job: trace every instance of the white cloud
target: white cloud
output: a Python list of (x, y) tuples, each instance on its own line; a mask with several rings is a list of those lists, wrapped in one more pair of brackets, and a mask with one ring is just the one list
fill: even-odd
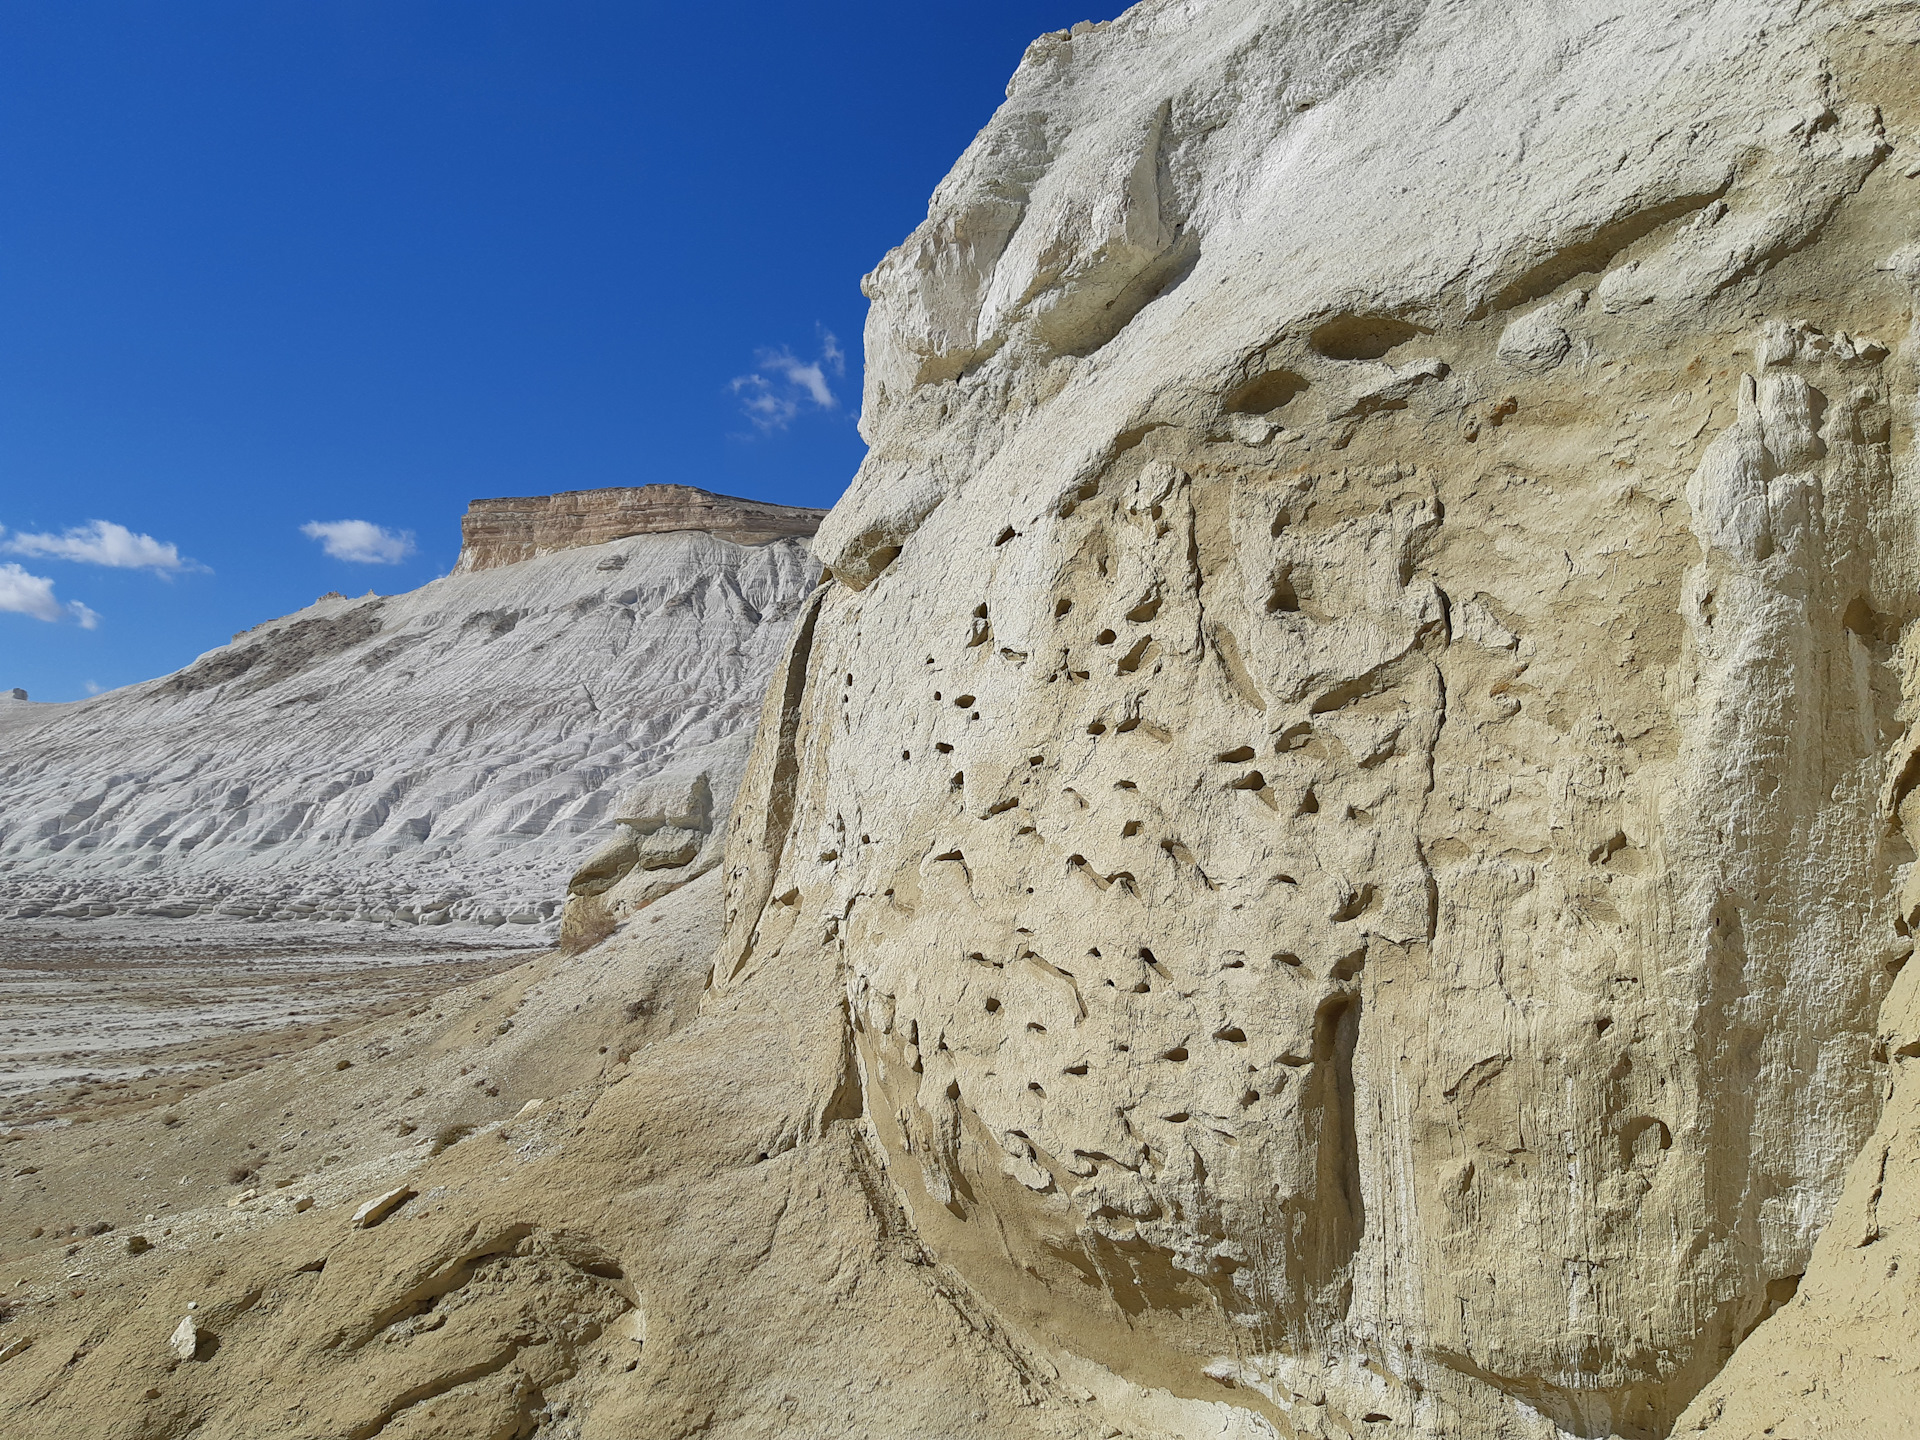
[(803, 361), (784, 346), (777, 350), (761, 350), (756, 357), (756, 370), (730, 382), (730, 390), (741, 398), (742, 408), (754, 425), (763, 431), (783, 430), (806, 406), (829, 411), (839, 407), (828, 375), (838, 378), (845, 375), (845, 357), (833, 333), (823, 330), (819, 357)]
[(148, 535), (135, 533), (120, 524), (95, 519), (84, 526), (70, 528), (62, 534), (18, 533), (0, 542), (0, 550), (27, 556), (59, 559), (114, 568), (145, 569), (162, 575), (203, 567), (181, 556), (174, 544), (159, 541)]
[(16, 613), (52, 623), (71, 618), (86, 629), (95, 629), (99, 623), (99, 615), (79, 601), (63, 604), (54, 597), (54, 585), (51, 579), (33, 575), (15, 562), (0, 564), (0, 612)]
[(103, 689), (97, 682), (90, 679), (83, 682), (82, 687), (87, 695), (91, 697), (102, 693)]
[(321, 542), (327, 555), (338, 560), (367, 564), (397, 564), (415, 552), (414, 532), (395, 532), (363, 520), (341, 520), (330, 522), (309, 522), (300, 527), (307, 537)]

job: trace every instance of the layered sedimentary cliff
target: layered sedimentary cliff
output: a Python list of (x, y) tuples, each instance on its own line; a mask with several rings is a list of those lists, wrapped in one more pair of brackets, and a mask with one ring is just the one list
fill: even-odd
[[(698, 842), (659, 859), (677, 883), (713, 860), (764, 682), (817, 571), (802, 537), (738, 541), (703, 529), (663, 529), (613, 542), (595, 538), (533, 558), (452, 575), (403, 596), (323, 599), (304, 610), (246, 632), (178, 673), (70, 706), (10, 701), (0, 720), (0, 912), (74, 917), (118, 913), (541, 924), (556, 918), (569, 874), (610, 834), (634, 787), (697, 786), (709, 799), (686, 833)], [(554, 546), (566, 533), (558, 518), (540, 533)]]
[(655, 533), (699, 530), (741, 545), (759, 545), (775, 539), (812, 536), (825, 512), (746, 500), (680, 485), (654, 484), (645, 486), (564, 492), (547, 496), (474, 500), (462, 522), (462, 547), (455, 573), (490, 569), (562, 550)]
[[(1116, 20), (1042, 38), (916, 232), (868, 278), (867, 461), (814, 546), (832, 579), (804, 603), (767, 693), (723, 868), (573, 962), (360, 1042), (353, 1080), (326, 1082), (341, 1047), (187, 1107), (167, 1163), (183, 1171), (220, 1104), (291, 1143), (322, 1082), (360, 1098), (354, 1147), (317, 1209), (251, 1214), (245, 1251), (218, 1249), (201, 1217), (149, 1260), (29, 1249), (25, 1347), (0, 1353), (9, 1424), (50, 1437), (107, 1414), (141, 1435), (247, 1436), (268, 1383), (298, 1385), (285, 1434), (1410, 1437), (1517, 1440), (1908, 1433), (1896, 1388), (1915, 1372), (1914, 863), (1920, 504), (1913, 435), (1920, 382), (1920, 12), (1909, 4), (1619, 2), (1604, 8), (1151, 0)], [(611, 896), (698, 807), (669, 786), (575, 894)], [(105, 1154), (26, 1139), (41, 1214)], [(419, 1113), (488, 1125), (496, 1142), (422, 1154)], [(369, 1238), (352, 1218), (383, 1194), (397, 1216)]]

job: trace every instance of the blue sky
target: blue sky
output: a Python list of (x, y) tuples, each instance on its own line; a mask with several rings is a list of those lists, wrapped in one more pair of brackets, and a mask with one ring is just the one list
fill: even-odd
[(989, 116), (1026, 44), (1039, 33), (1115, 12), (1072, 3), (662, 5), (561, 0), (65, 0), (0, 6), (0, 684), (59, 701), (168, 672), (255, 622), (299, 608), (326, 590), (400, 592), (446, 571), (457, 552), (459, 516), (469, 498), (668, 481), (797, 504), (830, 505), (857, 465), (862, 274), (923, 217), (929, 192)]

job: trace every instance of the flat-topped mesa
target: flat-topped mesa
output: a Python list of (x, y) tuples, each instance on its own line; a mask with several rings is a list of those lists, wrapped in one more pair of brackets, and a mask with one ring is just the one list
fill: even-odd
[(698, 529), (741, 544), (759, 544), (788, 536), (813, 536), (827, 511), (759, 502), (674, 484), (651, 485), (572, 491), (547, 496), (476, 499), (461, 522), (463, 542), (455, 573), (467, 573), (507, 565), (557, 551), (588, 546), (644, 534)]

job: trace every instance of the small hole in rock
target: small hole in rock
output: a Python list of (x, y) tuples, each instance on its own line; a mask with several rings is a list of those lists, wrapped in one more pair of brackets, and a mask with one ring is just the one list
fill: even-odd
[(1380, 315), (1347, 315), (1330, 320), (1315, 328), (1309, 336), (1309, 344), (1320, 355), (1333, 360), (1378, 360), (1399, 345), (1429, 331), (1395, 317)]
[(1282, 369), (1268, 372), (1249, 381), (1230, 392), (1225, 399), (1225, 410), (1235, 414), (1264, 414), (1283, 407), (1307, 387), (1305, 379), (1290, 371)]

